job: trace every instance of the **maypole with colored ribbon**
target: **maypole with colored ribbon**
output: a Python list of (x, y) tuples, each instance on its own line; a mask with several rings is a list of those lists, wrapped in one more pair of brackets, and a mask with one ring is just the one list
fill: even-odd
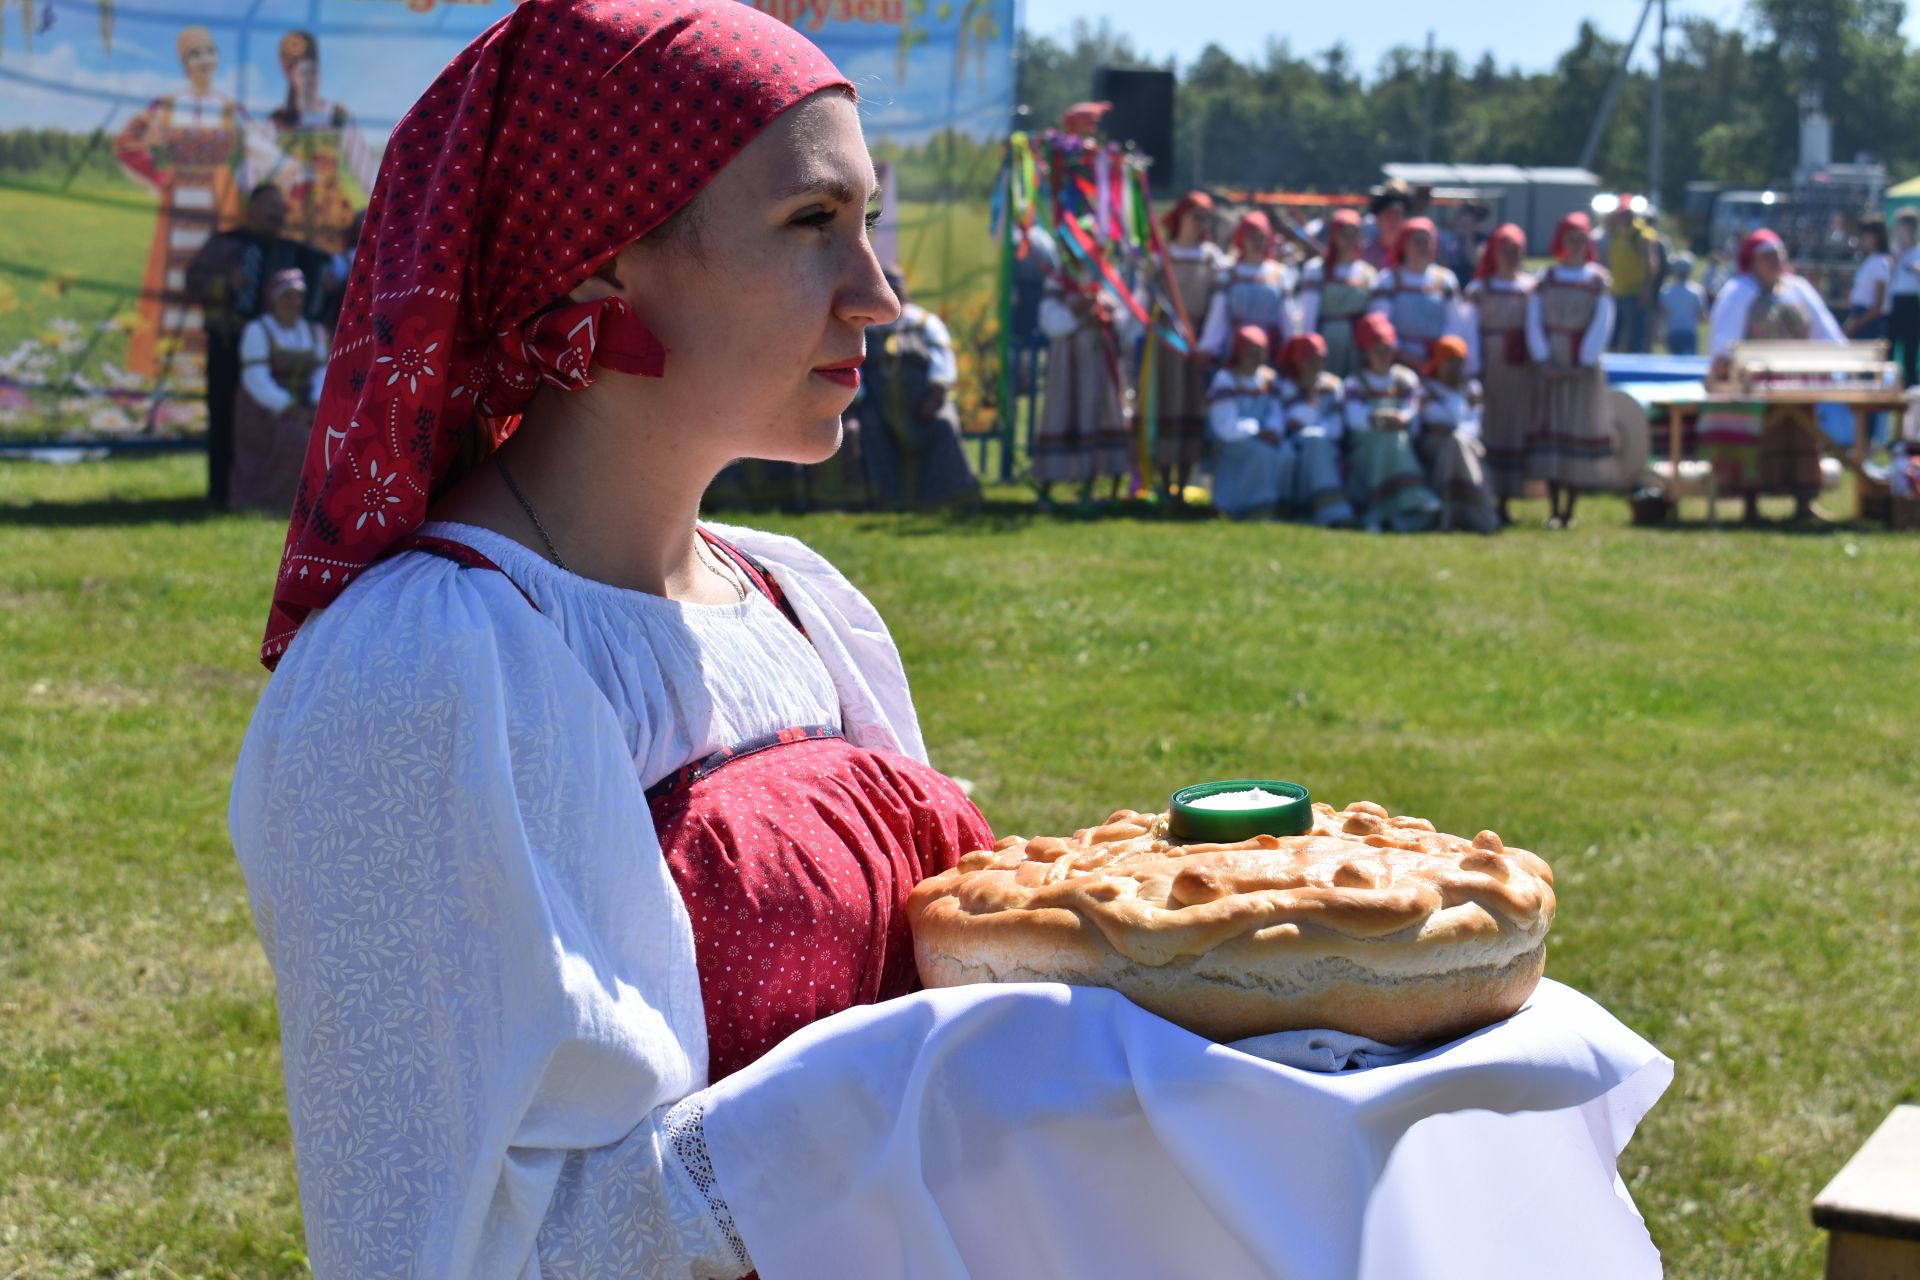
[(1110, 353), (1123, 404), (1127, 385), (1135, 382), (1133, 447), (1134, 492), (1149, 490), (1157, 431), (1153, 382), (1158, 375), (1155, 336), (1182, 355), (1192, 350), (1197, 337), (1179, 294), (1148, 190), (1146, 158), (1131, 149), (1052, 129), (1038, 135), (1017, 132), (1009, 136), (993, 203), (994, 226), (1001, 248), (1002, 437), (1009, 456), (1015, 447), (1012, 306), (1014, 263), (1030, 253), (1033, 229), (1043, 227), (1058, 248), (1055, 273), (1071, 291), (1104, 300), (1112, 314), (1130, 317), (1138, 339)]

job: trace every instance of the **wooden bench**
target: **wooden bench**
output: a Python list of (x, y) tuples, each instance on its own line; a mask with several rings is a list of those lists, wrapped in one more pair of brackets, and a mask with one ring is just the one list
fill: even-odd
[(1813, 1202), (1813, 1223), (1829, 1232), (1826, 1280), (1920, 1280), (1920, 1106), (1898, 1106)]

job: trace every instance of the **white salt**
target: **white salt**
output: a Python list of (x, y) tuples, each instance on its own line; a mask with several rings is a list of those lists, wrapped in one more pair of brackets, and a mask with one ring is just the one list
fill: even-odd
[(1269, 808), (1285, 804), (1292, 798), (1271, 793), (1263, 789), (1255, 788), (1245, 790), (1217, 793), (1184, 802), (1188, 808), (1213, 811), (1243, 810)]

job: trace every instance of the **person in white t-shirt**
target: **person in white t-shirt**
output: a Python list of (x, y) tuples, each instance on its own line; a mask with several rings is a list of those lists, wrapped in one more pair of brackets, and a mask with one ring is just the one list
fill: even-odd
[(1863, 259), (1854, 274), (1849, 297), (1850, 312), (1842, 328), (1849, 338), (1862, 341), (1882, 340), (1886, 337), (1886, 318), (1891, 306), (1891, 288), (1895, 264), (1890, 250), (1888, 233), (1884, 218), (1872, 217), (1863, 221), (1860, 230)]
[(1909, 388), (1920, 382), (1920, 211), (1905, 208), (1895, 216), (1892, 252), (1894, 261), (1890, 287), (1891, 301), (1888, 313), (1887, 333), (1891, 343), (1891, 356), (1901, 364), (1904, 385)]

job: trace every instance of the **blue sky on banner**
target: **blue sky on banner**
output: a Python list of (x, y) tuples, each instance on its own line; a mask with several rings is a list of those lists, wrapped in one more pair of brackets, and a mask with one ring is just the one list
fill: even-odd
[[(0, 128), (114, 129), (157, 96), (177, 91), (185, 84), (176, 50), (177, 36), (188, 25), (207, 26), (219, 49), (220, 65), (212, 85), (261, 119), (284, 101), (287, 87), (276, 52), (281, 34), (298, 27), (318, 37), (321, 96), (347, 106), (371, 140), (381, 139), (446, 61), (510, 7), (504, 0), (452, 3), (419, 0), (423, 13), (398, 0), (207, 0), (193, 6), (116, 2), (110, 52), (102, 43), (94, 0), (40, 0), (35, 33), (10, 20), (0, 50)], [(990, 137), (1004, 130), (1013, 96), (1012, 44), (1017, 20), (1016, 0), (928, 3), (917, 19), (910, 14), (911, 0), (827, 0), (803, 11), (796, 2), (796, 25), (825, 49), (860, 88), (869, 132), (905, 143), (918, 142), (951, 122), (970, 132)], [(998, 31), (976, 51), (957, 59), (957, 32), (962, 19), (979, 19), (981, 9)], [(902, 18), (915, 23), (926, 38), (910, 46), (901, 76)], [(784, 0), (763, 0), (761, 7), (771, 9)], [(891, 21), (856, 20), (861, 13)]]

